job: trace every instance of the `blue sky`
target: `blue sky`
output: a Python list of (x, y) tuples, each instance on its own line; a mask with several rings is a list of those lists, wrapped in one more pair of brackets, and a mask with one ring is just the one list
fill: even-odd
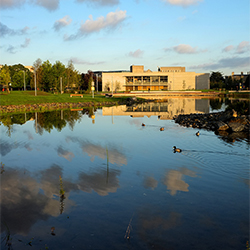
[(198, 73), (215, 71), (219, 71), (226, 75), (250, 71), (250, 11), (249, 0), (71, 0), (0, 0), (0, 57), (0, 64), (14, 65), (20, 63), (24, 65), (32, 65), (39, 58), (43, 61), (49, 60), (53, 64), (58, 60), (67, 66), (68, 62), (72, 60), (76, 69), (81, 73), (100, 70), (129, 70), (130, 65), (144, 65), (145, 70), (150, 69), (155, 72), (158, 66), (185, 66), (187, 71), (194, 71)]

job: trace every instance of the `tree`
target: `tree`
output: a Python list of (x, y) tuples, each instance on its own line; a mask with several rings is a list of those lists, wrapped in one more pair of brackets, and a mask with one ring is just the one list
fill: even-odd
[(54, 87), (53, 84), (53, 78), (52, 69), (52, 65), (49, 61), (48, 59), (47, 61), (43, 62), (43, 64), (41, 66), (42, 79), (42, 83), (41, 87), (42, 87), (46, 90), (48, 91), (49, 90), (53, 88)]
[(17, 71), (17, 73), (16, 71), (12, 77), (12, 85), (10, 85), (14, 88), (18, 88), (20, 89), (24, 88), (24, 75), (23, 71)]
[(217, 71), (219, 72), (212, 72), (211, 76), (210, 77), (210, 88), (225, 88), (225, 81), (223, 76), (221, 72)]
[[(57, 62), (52, 66), (53, 80), (53, 84), (52, 82), (53, 88), (54, 88), (58, 90), (60, 90), (60, 81), (62, 81), (62, 88), (64, 89), (66, 82), (65, 84), (66, 73), (66, 69), (64, 65), (59, 61), (55, 61)], [(61, 79), (63, 80), (60, 80)]]
[(0, 81), (2, 85), (4, 85), (8, 86), (8, 85), (11, 81), (10, 73), (9, 68), (7, 65), (5, 65), (1, 68), (0, 75)]
[[(41, 69), (42, 61), (39, 57), (33, 64), (34, 72), (34, 76), (32, 77), (36, 76), (36, 83), (37, 87), (43, 87), (41, 86), (40, 86), (42, 81), (42, 76)], [(34, 78), (32, 84), (34, 85)]]

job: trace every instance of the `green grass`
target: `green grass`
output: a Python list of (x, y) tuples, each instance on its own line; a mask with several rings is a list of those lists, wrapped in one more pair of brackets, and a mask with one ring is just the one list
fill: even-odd
[(85, 103), (90, 102), (99, 103), (106, 103), (108, 102), (113, 103), (117, 103), (123, 100), (127, 98), (125, 97), (120, 97), (106, 98), (105, 96), (98, 94), (97, 96), (95, 93), (94, 98), (92, 98), (92, 94), (83, 94), (83, 98), (79, 97), (70, 97), (70, 94), (53, 94), (45, 92), (39, 91), (37, 91), (37, 96), (35, 96), (35, 92), (33, 91), (11, 91), (10, 94), (5, 93), (1, 93), (0, 96), (0, 103), (2, 106), (11, 105), (20, 105), (31, 104), (52, 103), (78, 103), (80, 102)]

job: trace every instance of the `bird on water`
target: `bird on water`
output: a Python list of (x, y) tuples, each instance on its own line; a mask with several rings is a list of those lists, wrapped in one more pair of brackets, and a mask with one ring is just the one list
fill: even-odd
[(143, 124), (142, 122), (142, 126), (145, 126), (144, 122)]
[(197, 133), (196, 131), (196, 136), (199, 136), (200, 135), (199, 130)]
[(178, 152), (179, 153), (183, 151), (179, 148), (176, 148), (176, 146), (173, 146), (174, 153)]

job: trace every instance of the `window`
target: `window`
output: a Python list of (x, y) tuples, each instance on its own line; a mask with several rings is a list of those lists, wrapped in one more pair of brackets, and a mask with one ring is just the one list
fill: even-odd
[(143, 77), (139, 76), (135, 76), (134, 79), (134, 83), (137, 84), (141, 84), (141, 78)]
[(126, 77), (126, 84), (133, 84), (133, 77)]
[(154, 84), (158, 84), (159, 82), (159, 77), (157, 76), (152, 76), (152, 83)]
[(160, 83), (168, 83), (168, 76), (160, 76)]
[(143, 83), (145, 84), (146, 82), (146, 84), (150, 83), (150, 76), (143, 76)]

